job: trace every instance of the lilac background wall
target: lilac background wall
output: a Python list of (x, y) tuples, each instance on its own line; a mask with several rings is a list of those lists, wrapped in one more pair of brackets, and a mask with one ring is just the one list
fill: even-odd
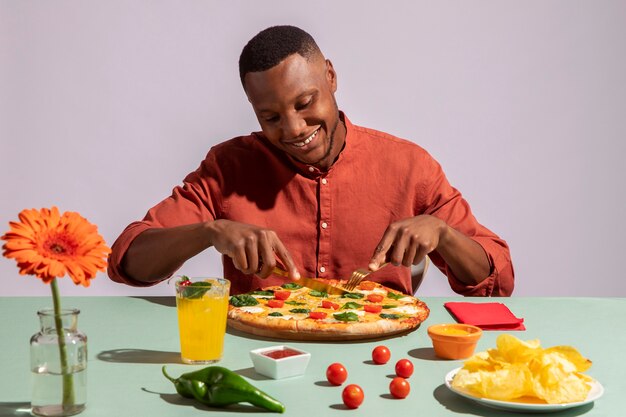
[[(465, 194), (478, 218), (510, 242), (517, 276), (516, 296), (553, 295), (626, 296), (626, 276), (623, 269), (625, 228), (626, 76), (626, 1), (538, 1), (394, 2), (393, 9), (372, 1), (127, 1), (4, 1), (0, 1), (0, 177), (3, 192), (0, 201), (0, 229), (3, 233), (22, 208), (59, 206), (61, 210), (76, 210), (96, 224), (110, 245), (127, 223), (143, 216), (148, 208), (169, 194), (171, 188), (199, 164), (211, 144), (258, 129), (239, 82), (236, 63), (242, 46), (258, 31), (273, 24), (294, 24), (310, 31), (339, 73), (338, 103), (354, 122), (419, 142), (441, 162), (451, 182)], [(173, 294), (173, 285), (162, 284), (147, 290), (114, 284), (102, 273), (88, 289), (73, 286), (68, 278), (60, 281), (63, 295)], [(32, 278), (19, 276), (14, 262), (1, 258), (0, 263), (1, 295), (49, 295), (49, 288)], [(194, 275), (221, 273), (220, 259), (211, 248), (186, 264), (180, 272)], [(443, 275), (431, 269), (422, 288), (422, 295), (451, 294)]]

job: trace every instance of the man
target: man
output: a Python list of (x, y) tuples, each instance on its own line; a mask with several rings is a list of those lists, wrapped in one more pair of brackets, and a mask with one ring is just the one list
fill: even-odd
[[(331, 62), (325, 59), (312, 37), (300, 29), (289, 26), (276, 26), (260, 32), (242, 50), (239, 65), (242, 84), (263, 131), (232, 139), (212, 148), (198, 169), (186, 177), (183, 185), (174, 189), (172, 195), (151, 209), (143, 220), (129, 225), (114, 244), (109, 264), (109, 275), (113, 280), (137, 286), (152, 285), (172, 275), (185, 261), (211, 246), (223, 254), (224, 276), (232, 282), (232, 293), (246, 292), (264, 286), (280, 284), (286, 279), (270, 275), (274, 266), (281, 263), (293, 280), (305, 275), (329, 278), (347, 278), (353, 270), (368, 265), (373, 272), (369, 278), (407, 293), (411, 292), (410, 266), (423, 260), (426, 255), (446, 274), (453, 290), (464, 295), (509, 296), (513, 289), (514, 276), (507, 243), (477, 222), (460, 193), (449, 184), (437, 162), (419, 146), (384, 133), (352, 125), (336, 104), (337, 75)], [(377, 271), (387, 259), (392, 265)]]

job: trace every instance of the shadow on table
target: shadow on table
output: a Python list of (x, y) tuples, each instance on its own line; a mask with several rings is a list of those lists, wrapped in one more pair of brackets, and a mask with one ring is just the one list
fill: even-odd
[(179, 352), (170, 352), (139, 349), (114, 349), (112, 350), (103, 351), (97, 354), (97, 359), (107, 362), (124, 363), (164, 364), (183, 364)]
[(152, 303), (168, 307), (176, 307), (176, 300), (174, 296), (134, 296), (130, 298), (140, 299)]
[[(462, 397), (454, 393), (443, 384), (433, 390), (433, 395), (436, 400), (447, 409), (455, 413), (480, 416), (485, 417), (519, 416), (520, 412), (507, 411), (488, 407), (480, 405), (471, 400)], [(571, 417), (583, 415), (590, 411), (593, 407), (593, 403), (587, 405), (556, 412), (552, 412), (549, 414), (561, 417)]]
[(30, 416), (31, 406), (31, 402), (0, 402), (0, 417)]
[(438, 361), (442, 361), (442, 359), (436, 356), (432, 347), (427, 347), (423, 348), (419, 348), (413, 349), (408, 352), (408, 355), (412, 357), (424, 360)]
[(270, 380), (271, 378), (268, 377), (257, 373), (254, 367), (247, 367), (249, 368), (245, 368), (234, 370), (234, 372), (238, 374), (246, 377), (253, 380), (258, 381)]
[(201, 411), (212, 411), (229, 412), (244, 413), (248, 412), (255, 413), (261, 412), (262, 413), (267, 413), (266, 410), (246, 404), (235, 404), (222, 408), (210, 407), (202, 404), (192, 399), (185, 398), (177, 394), (162, 393), (151, 391), (144, 387), (142, 391), (152, 394), (159, 395), (164, 402), (175, 405), (191, 407)]

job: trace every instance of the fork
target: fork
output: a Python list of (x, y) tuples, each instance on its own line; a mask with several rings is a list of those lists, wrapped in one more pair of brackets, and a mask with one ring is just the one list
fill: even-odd
[[(360, 268), (354, 271), (353, 271), (349, 279), (345, 285), (343, 285), (343, 288), (348, 291), (352, 291), (361, 281), (371, 273), (374, 272), (366, 268)], [(378, 269), (379, 270), (386, 266), (389, 263), (387, 262), (381, 265)]]

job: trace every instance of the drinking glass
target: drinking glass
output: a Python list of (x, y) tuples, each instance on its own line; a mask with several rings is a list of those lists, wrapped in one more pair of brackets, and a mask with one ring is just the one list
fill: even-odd
[(176, 286), (176, 298), (182, 362), (190, 364), (209, 364), (219, 361), (222, 357), (228, 307), (230, 284), (228, 280), (220, 278), (195, 278), (190, 285), (188, 281), (177, 281)]

